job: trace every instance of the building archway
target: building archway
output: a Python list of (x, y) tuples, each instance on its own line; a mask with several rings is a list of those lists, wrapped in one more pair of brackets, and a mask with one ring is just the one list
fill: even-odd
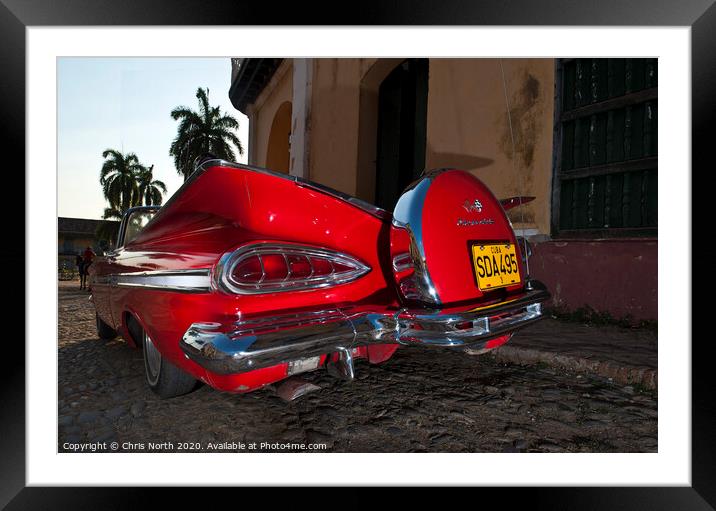
[(267, 168), (280, 172), (288, 173), (290, 164), (290, 140), (291, 130), (292, 108), (291, 102), (287, 101), (280, 105), (275, 114), (272, 123), (267, 146), (266, 165)]
[(357, 178), (357, 196), (391, 211), (402, 190), (423, 171), (425, 160), (427, 117), (428, 59), (378, 59), (361, 80)]

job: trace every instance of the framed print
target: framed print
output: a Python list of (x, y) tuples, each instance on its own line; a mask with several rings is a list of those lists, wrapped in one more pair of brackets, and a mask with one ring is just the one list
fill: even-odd
[[(519, 486), (519, 495), (540, 507), (706, 509), (716, 506), (714, 419), (704, 342), (693, 342), (692, 275), (705, 251), (693, 251), (691, 167), (702, 166), (713, 133), (715, 8), (707, 0), (680, 5), (519, 3), (369, 5), (348, 16), (321, 16), (308, 7), (226, 2), (56, 4), (2, 0), (0, 15), (4, 77), (2, 100), (8, 173), (24, 184), (6, 188), (26, 222), (11, 221), (6, 261), (12, 277), (25, 268), (24, 287), (25, 343), (8, 335), (2, 428), (2, 501), (9, 509), (106, 506), (130, 486)], [(64, 486), (100, 486), (84, 493)]]

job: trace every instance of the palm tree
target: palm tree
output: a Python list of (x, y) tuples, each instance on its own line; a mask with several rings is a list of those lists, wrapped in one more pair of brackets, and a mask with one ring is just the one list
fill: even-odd
[(200, 110), (195, 111), (183, 106), (175, 108), (171, 113), (172, 119), (180, 121), (176, 137), (171, 144), (169, 154), (174, 157), (174, 162), (178, 173), (184, 176), (185, 181), (193, 171), (194, 162), (197, 158), (206, 154), (211, 154), (218, 158), (235, 161), (236, 157), (232, 145), (238, 149), (239, 155), (243, 155), (244, 151), (242, 143), (234, 132), (239, 126), (238, 121), (230, 115), (221, 113), (220, 107), (212, 107), (208, 102), (209, 89), (198, 88), (196, 95)]
[(144, 169), (138, 176), (138, 182), (140, 205), (142, 201), (146, 205), (161, 205), (163, 200), (162, 196), (167, 190), (165, 183), (159, 180), (153, 180), (153, 170), (154, 164), (149, 167)]
[(109, 207), (104, 209), (104, 212), (102, 216), (103, 219), (116, 219), (121, 220), (123, 217), (123, 211), (113, 207)]
[(110, 205), (104, 209), (103, 219), (122, 219), (124, 212), (129, 208), (142, 205), (161, 205), (163, 200), (162, 196), (167, 190), (165, 183), (153, 177), (153, 165), (147, 167), (140, 163), (137, 156), (133, 153), (123, 154), (119, 151), (112, 149), (107, 149), (102, 153), (105, 160), (100, 173), (100, 183), (103, 188), (103, 193)]
[(97, 239), (102, 250), (105, 251), (116, 244), (119, 227), (119, 222), (105, 221), (99, 224), (95, 232), (95, 236)]
[(119, 151), (112, 149), (107, 149), (102, 154), (105, 160), (100, 172), (100, 183), (103, 188), (103, 194), (111, 206), (105, 209), (104, 218), (121, 217), (122, 213), (131, 207), (137, 205), (141, 199), (137, 176), (147, 169), (142, 166), (134, 153), (123, 154)]

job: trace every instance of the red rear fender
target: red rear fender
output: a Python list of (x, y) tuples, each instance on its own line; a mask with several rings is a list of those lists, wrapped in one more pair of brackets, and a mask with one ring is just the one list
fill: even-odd
[[(411, 185), (398, 201), (395, 210), (391, 237), (395, 276), (405, 298), (433, 305), (440, 305), (479, 299), (498, 290), (502, 293), (522, 289), (525, 279), (519, 251), (511, 225), (500, 203), (483, 183), (470, 173), (458, 170), (442, 170), (431, 172)], [(407, 277), (400, 272), (400, 252), (405, 252), (407, 247), (413, 264), (412, 269), (404, 269)], [(487, 261), (483, 255), (495, 251), (489, 258), (489, 275), (496, 277), (478, 281), (478, 273), (484, 272)], [(493, 259), (496, 264), (493, 272)]]

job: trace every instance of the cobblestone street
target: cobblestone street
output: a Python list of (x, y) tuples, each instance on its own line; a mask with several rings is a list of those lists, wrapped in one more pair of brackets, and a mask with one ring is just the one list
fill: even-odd
[(208, 443), (229, 443), (227, 450), (235, 450), (238, 442), (323, 443), (329, 452), (657, 452), (657, 394), (639, 385), (625, 386), (601, 377), (555, 369), (543, 364), (524, 366), (500, 363), (490, 356), (469, 357), (455, 352), (400, 349), (392, 359), (382, 365), (356, 364), (357, 379), (351, 383), (334, 380), (323, 371), (305, 374), (304, 378), (323, 388), (286, 404), (271, 387), (244, 396), (222, 393), (205, 386), (177, 399), (161, 400), (150, 391), (144, 381), (141, 351), (130, 349), (123, 340), (101, 341), (96, 336), (93, 306), (76, 282), (59, 282), (59, 373), (58, 402), (59, 420), (58, 451), (66, 451), (62, 444), (81, 442), (134, 443), (136, 451), (145, 451), (148, 443), (172, 442), (167, 450), (209, 450)]

